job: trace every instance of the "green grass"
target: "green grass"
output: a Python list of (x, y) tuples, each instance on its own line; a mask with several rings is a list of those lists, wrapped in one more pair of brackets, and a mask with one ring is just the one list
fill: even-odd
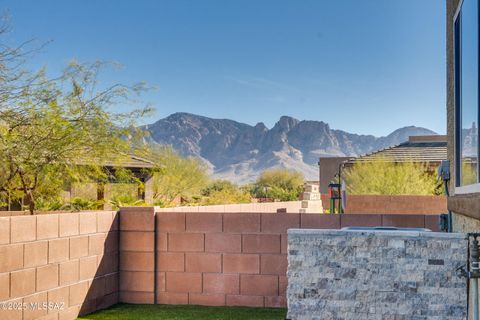
[(272, 308), (258, 308), (236, 307), (212, 307), (185, 305), (142, 305), (118, 304), (110, 308), (77, 319), (102, 320), (168, 320), (221, 320), (225, 319), (230, 320), (281, 320), (285, 319), (286, 313), (286, 309)]

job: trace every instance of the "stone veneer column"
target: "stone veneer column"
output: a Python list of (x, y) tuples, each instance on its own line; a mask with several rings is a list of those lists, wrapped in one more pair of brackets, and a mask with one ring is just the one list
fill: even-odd
[(456, 268), (467, 265), (468, 245), (465, 234), (426, 232), (382, 232), (331, 230), (309, 230), (289, 229), (288, 234), (288, 319), (437, 319), (464, 320), (467, 316), (467, 281), (456, 274)]
[(155, 303), (154, 293), (155, 283), (155, 267), (154, 263), (155, 259), (155, 215), (153, 207), (127, 207), (120, 210), (120, 244), (119, 248), (120, 292), (120, 302), (128, 303), (151, 304)]

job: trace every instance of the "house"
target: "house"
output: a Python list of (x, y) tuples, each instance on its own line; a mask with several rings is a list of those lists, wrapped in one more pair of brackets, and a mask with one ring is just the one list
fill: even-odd
[(410, 136), (408, 141), (392, 147), (387, 148), (368, 154), (356, 158), (352, 158), (344, 162), (343, 167), (352, 167), (355, 163), (364, 162), (372, 162), (380, 159), (397, 163), (410, 162), (426, 164), (429, 171), (436, 171), (441, 162), (447, 159), (447, 145), (446, 136), (442, 135), (431, 135), (427, 136)]
[(447, 111), (448, 159), (450, 163), (450, 196), (448, 200), (448, 207), (452, 214), (453, 231), (457, 232), (480, 231), (480, 206), (479, 155), (479, 129), (478, 124), (480, 111), (479, 106), (479, 13), (478, 0), (447, 0), (447, 28), (446, 32), (447, 40)]
[(126, 193), (143, 200), (149, 204), (153, 204), (153, 183), (151, 170), (157, 167), (153, 162), (144, 158), (132, 155), (121, 157), (119, 162), (115, 159), (104, 161), (102, 165), (105, 171), (113, 173), (119, 168), (125, 169), (131, 172), (134, 177), (144, 184), (142, 189), (138, 185), (130, 183), (109, 183), (99, 184), (95, 182), (91, 183), (83, 183), (73, 184), (70, 189), (66, 191), (67, 197), (69, 199), (77, 197), (93, 200), (111, 200), (119, 193), (123, 194)]
[(319, 167), (320, 187), (320, 194), (328, 194), (328, 186), (330, 181), (334, 180), (336, 174), (338, 174), (340, 166), (346, 161), (352, 158), (350, 157), (320, 157), (318, 163)]
[[(153, 204), (153, 183), (151, 170), (157, 167), (152, 161), (133, 155), (128, 156), (122, 157), (117, 160), (113, 158), (102, 163), (104, 170), (110, 173), (114, 173), (119, 168), (129, 170), (136, 179), (143, 183), (143, 188), (139, 188), (137, 184), (120, 183), (101, 183), (93, 182), (89, 183), (85, 182), (77, 183), (73, 183), (67, 187), (69, 188), (63, 191), (61, 195), (64, 201), (68, 202), (74, 198), (81, 198), (87, 200), (110, 200), (114, 198), (117, 193), (127, 193), (150, 204)], [(11, 200), (9, 198), (5, 207), (0, 207), (0, 211), (7, 210), (22, 210), (28, 203), (26, 198)], [(78, 165), (88, 164), (88, 162), (78, 161)], [(111, 208), (107, 205), (106, 209)]]

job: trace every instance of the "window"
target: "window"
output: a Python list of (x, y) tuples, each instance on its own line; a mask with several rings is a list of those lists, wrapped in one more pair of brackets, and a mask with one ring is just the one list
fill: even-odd
[(478, 0), (464, 0), (458, 13), (455, 20), (455, 116), (456, 166), (456, 183), (457, 187), (471, 186), (479, 184), (479, 166), (478, 162), (479, 156), (479, 130), (478, 126), (479, 118), (479, 11)]

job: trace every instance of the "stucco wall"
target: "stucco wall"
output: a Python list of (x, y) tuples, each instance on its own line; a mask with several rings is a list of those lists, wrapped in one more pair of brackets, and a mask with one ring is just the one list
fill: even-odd
[(343, 162), (352, 158), (350, 157), (320, 157), (319, 161), (320, 163), (319, 169), (320, 173), (320, 191), (323, 195), (328, 193), (328, 184), (333, 180), (335, 176), (339, 171), (339, 165)]
[(287, 289), (288, 309), (288, 318), (297, 320), (316, 319), (420, 319), (424, 320), (437, 319), (464, 320), (467, 314), (467, 281), (456, 276), (455, 270), (458, 266), (467, 264), (467, 243), (464, 234), (416, 232), (362, 232), (330, 230), (303, 230), (293, 229), (288, 231), (288, 285)]
[(454, 137), (455, 123), (454, 108), (455, 104), (454, 79), (454, 44), (453, 21), (454, 15), (459, 3), (459, 0), (446, 0), (446, 48), (447, 64), (446, 69), (447, 85), (446, 89), (447, 93), (447, 138), (448, 160), (450, 161), (452, 177), (450, 181), (450, 189), (453, 193), (455, 185), (453, 173), (455, 172), (454, 163)]

